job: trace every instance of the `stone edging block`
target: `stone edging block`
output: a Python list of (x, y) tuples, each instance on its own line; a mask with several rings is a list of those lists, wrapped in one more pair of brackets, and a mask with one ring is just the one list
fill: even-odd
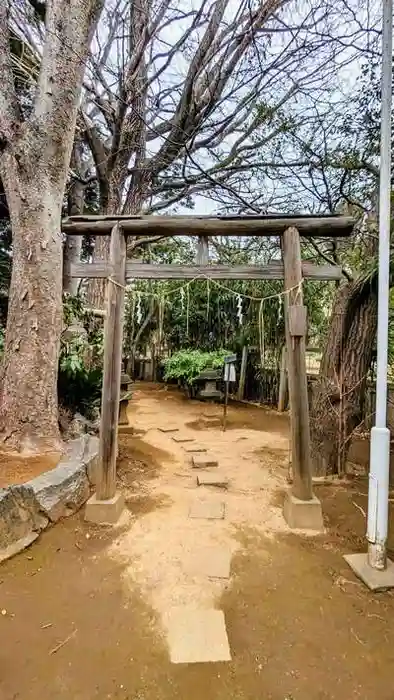
[(54, 522), (75, 512), (87, 501), (90, 495), (90, 488), (95, 482), (95, 470), (98, 454), (98, 438), (88, 435), (71, 441), (66, 447), (66, 452), (57, 466), (53, 469), (24, 484), (11, 486), (0, 490), (0, 561), (7, 559), (31, 544), (38, 536), (41, 531), (47, 527), (50, 522)]

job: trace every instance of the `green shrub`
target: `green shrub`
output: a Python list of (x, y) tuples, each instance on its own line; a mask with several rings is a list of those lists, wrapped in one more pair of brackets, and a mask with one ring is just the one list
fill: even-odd
[(61, 344), (61, 351), (59, 364), (58, 391), (60, 404), (74, 413), (79, 412), (88, 418), (93, 417), (94, 409), (99, 408), (101, 399), (102, 375), (102, 366), (95, 364), (91, 366), (87, 358), (90, 349), (85, 338), (77, 337)]
[(101, 400), (103, 348), (103, 332), (102, 323), (93, 318), (90, 314), (85, 312), (82, 300), (78, 297), (67, 296), (64, 301), (63, 312), (66, 327), (77, 322), (82, 326), (82, 333), (68, 337), (67, 333), (61, 337), (59, 364), (58, 389), (59, 403), (73, 414), (79, 412), (88, 418), (93, 417), (95, 409), (99, 408)]
[(167, 381), (174, 379), (181, 381), (188, 384), (192, 384), (202, 371), (208, 369), (217, 369), (223, 366), (224, 362), (224, 357), (230, 353), (225, 349), (209, 352), (205, 352), (198, 350), (183, 349), (176, 352), (168, 358), (163, 361), (164, 369), (164, 380)]

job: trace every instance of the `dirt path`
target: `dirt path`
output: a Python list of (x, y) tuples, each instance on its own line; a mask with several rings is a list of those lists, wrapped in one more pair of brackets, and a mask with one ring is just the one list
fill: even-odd
[[(341, 558), (344, 552), (364, 549), (365, 520), (355, 503), (365, 509), (366, 483), (359, 481), (343, 487), (319, 487), (328, 526), (327, 534), (315, 538), (298, 537), (290, 533), (282, 521), (280, 503), (285, 481), (288, 453), (286, 419), (274, 414), (240, 408), (230, 409), (230, 430), (224, 435), (212, 425), (218, 416), (218, 408), (185, 401), (169, 392), (147, 389), (136, 393), (130, 418), (135, 428), (148, 431), (142, 435), (122, 434), (119, 467), (119, 480), (128, 494), (130, 515), (121, 532), (89, 527), (79, 516), (67, 520), (45, 533), (35, 546), (0, 567), (0, 634), (0, 700), (104, 700), (108, 698), (123, 700), (261, 700), (347, 700), (351, 698), (393, 700), (394, 696), (394, 596), (390, 593), (372, 595), (357, 582)], [(167, 605), (191, 602), (201, 605), (215, 605), (224, 611), (232, 655), (230, 663), (181, 666), (170, 664), (161, 616)], [(227, 493), (206, 492), (203, 498), (224, 500), (226, 504), (225, 521), (191, 521), (188, 517), (188, 504), (202, 492), (196, 487), (182, 447), (158, 430), (159, 424), (177, 424), (216, 454), (231, 483)], [(210, 580), (179, 568), (202, 547), (214, 544), (232, 548), (232, 578), (226, 583)]]
[[(125, 564), (124, 575), (132, 587), (136, 583), (146, 592), (156, 611), (163, 616), (173, 607), (188, 605), (197, 608), (214, 607), (226, 585), (226, 581), (209, 578), (203, 570), (206, 556), (234, 555), (239, 546), (236, 529), (244, 526), (257, 528), (267, 536), (285, 530), (285, 525), (278, 509), (270, 507), (271, 494), (283, 481), (283, 474), (276, 473), (275, 462), (285, 468), (288, 458), (288, 442), (285, 416), (280, 421), (275, 414), (267, 412), (266, 426), (261, 411), (229, 408), (229, 430), (224, 434), (221, 429), (222, 408), (216, 405), (185, 401), (182, 395), (163, 389), (136, 393), (129, 420), (134, 427), (146, 431), (142, 439), (128, 438), (139, 449), (151, 450), (151, 456), (161, 465), (154, 480), (145, 485), (151, 499), (162, 506), (141, 517), (117, 540), (111, 550), (113, 556)], [(219, 466), (207, 471), (214, 475), (219, 473), (229, 480), (228, 489), (197, 487), (197, 471), (191, 468), (191, 455), (187, 450), (201, 448), (218, 460)], [(212, 520), (189, 518), (189, 509), (202, 502), (211, 505), (224, 505), (225, 519)], [(194, 441), (183, 445), (174, 441), (179, 435)], [(177, 433), (162, 433), (160, 428), (177, 428)], [(275, 421), (277, 432), (264, 431)], [(133, 493), (130, 493), (130, 508), (133, 513)], [(259, 430), (249, 428), (251, 423), (256, 428), (259, 416)], [(261, 469), (263, 453), (266, 469)]]

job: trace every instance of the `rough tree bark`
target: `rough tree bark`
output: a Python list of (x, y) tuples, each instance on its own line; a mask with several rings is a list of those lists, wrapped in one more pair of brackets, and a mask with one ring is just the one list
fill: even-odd
[(320, 475), (344, 473), (346, 461), (353, 431), (362, 421), (367, 375), (371, 366), (376, 335), (377, 307), (376, 286), (369, 282), (363, 285), (353, 281), (339, 287), (333, 307), (328, 337), (323, 354), (319, 379), (313, 391), (311, 418), (312, 453), (314, 473)]
[(91, 37), (101, 10), (102, 0), (46, 0), (46, 34), (35, 101), (31, 115), (25, 122), (15, 94), (9, 47), (8, 12), (5, 2), (0, 4), (0, 72), (2, 79), (0, 90), (0, 172), (8, 202), (13, 238), (13, 264), (6, 334), (0, 413), (0, 431), (3, 447), (32, 452), (60, 448), (57, 408), (57, 381), (59, 342), (62, 323), (62, 239), (60, 229), (61, 210), (72, 146), (85, 62)]

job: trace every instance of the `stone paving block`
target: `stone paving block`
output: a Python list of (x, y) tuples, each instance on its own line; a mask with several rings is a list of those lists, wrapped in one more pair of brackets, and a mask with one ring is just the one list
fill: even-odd
[(221, 488), (228, 488), (228, 479), (223, 475), (207, 473), (197, 475), (197, 486), (213, 486)]
[(230, 573), (232, 553), (228, 546), (217, 544), (218, 545), (208, 546), (200, 549), (196, 548), (191, 559), (186, 568), (191, 574), (206, 576), (210, 578), (229, 579)]
[(182, 435), (174, 435), (172, 438), (173, 441), (177, 443), (187, 443), (194, 442), (194, 438)]
[(203, 453), (207, 452), (206, 448), (196, 446), (194, 447), (184, 447), (185, 451), (188, 453)]
[(184, 663), (201, 663), (231, 661), (231, 656), (223, 612), (215, 609), (196, 610), (183, 606), (169, 611), (162, 617), (167, 631), (167, 638), (171, 662), (175, 664)]
[(224, 502), (210, 501), (196, 501), (190, 506), (189, 513), (190, 518), (214, 520), (215, 519), (225, 519), (225, 506)]
[(196, 469), (201, 469), (213, 467), (218, 467), (218, 462), (216, 458), (208, 455), (199, 456), (201, 455), (192, 456), (192, 467)]
[(178, 432), (179, 430), (179, 428), (172, 426), (173, 427), (170, 426), (166, 427), (160, 427), (158, 428), (160, 432), (167, 434), (167, 433), (171, 433)]

